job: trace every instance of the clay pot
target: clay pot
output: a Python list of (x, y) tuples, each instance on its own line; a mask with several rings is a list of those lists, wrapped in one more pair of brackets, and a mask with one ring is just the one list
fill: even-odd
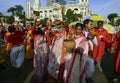
[(71, 51), (75, 48), (76, 44), (76, 42), (74, 40), (70, 39), (64, 39), (63, 44), (63, 45), (66, 49), (67, 51)]

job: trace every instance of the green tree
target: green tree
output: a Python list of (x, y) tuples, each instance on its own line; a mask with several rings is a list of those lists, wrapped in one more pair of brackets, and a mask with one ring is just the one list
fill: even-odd
[(15, 14), (16, 9), (14, 7), (10, 7), (7, 11), (8, 13), (12, 13), (12, 16), (16, 15)]
[(81, 17), (82, 19), (82, 16), (83, 15), (74, 13), (74, 11), (70, 9), (68, 9), (66, 13), (66, 16), (68, 23), (74, 22), (80, 20)]
[(23, 11), (23, 7), (20, 5), (15, 5), (15, 7), (11, 7), (7, 10), (8, 14), (10, 11), (12, 14), (12, 16), (17, 16), (21, 19), (25, 17)]
[(20, 5), (15, 5), (16, 12), (16, 16), (18, 16), (22, 21), (25, 17), (23, 10), (23, 7)]
[(34, 21), (34, 19), (32, 18), (26, 18), (26, 21)]
[(109, 14), (107, 18), (108, 18), (112, 25), (114, 24), (114, 18), (119, 16), (118, 15), (117, 13), (112, 13), (110, 14)]
[(40, 22), (41, 23), (43, 27), (45, 27), (47, 22), (48, 18), (43, 18), (45, 19), (41, 19)]
[(20, 5), (15, 5), (16, 12), (21, 13), (22, 13), (23, 9), (24, 8)]
[(25, 13), (23, 10), (23, 7), (20, 5), (15, 5), (14, 7), (10, 7), (7, 11), (8, 13), (11, 12), (12, 14), (12, 16), (16, 16), (19, 17), (20, 22), (24, 24), (25, 27), (25, 20), (26, 22)]
[(34, 10), (34, 14), (37, 16), (39, 16), (39, 13), (41, 12), (35, 11)]
[(15, 5), (16, 12), (16, 16), (18, 16), (22, 21), (25, 17), (23, 10), (23, 7), (20, 5)]
[(68, 9), (66, 13), (66, 17), (68, 22), (70, 23), (71, 22), (71, 18), (73, 18), (73, 13), (75, 12), (70, 9)]
[(6, 18), (7, 23), (11, 24), (15, 22), (15, 20), (14, 16), (9, 16), (8, 18), (7, 16), (7, 20)]

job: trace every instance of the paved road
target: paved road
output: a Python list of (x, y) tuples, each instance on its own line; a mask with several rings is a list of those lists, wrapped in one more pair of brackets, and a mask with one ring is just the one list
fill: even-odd
[[(6, 54), (2, 55), (7, 62), (9, 64), (7, 64), (5, 69), (1, 70), (0, 71), (0, 83), (37, 83), (37, 82), (34, 77), (34, 69), (32, 63), (33, 65), (33, 60), (25, 60), (23, 65), (21, 69), (20, 70), (16, 70), (13, 68), (12, 67), (10, 64), (10, 62), (9, 57), (7, 57), (4, 55)], [(101, 72), (96, 68), (94, 75), (92, 80), (88, 81), (88, 83), (120, 83), (120, 81), (118, 82), (114, 82), (110, 81), (114, 76), (115, 74), (112, 67), (113, 66), (112, 62), (113, 58), (113, 56), (108, 53), (105, 53), (107, 54), (103, 57), (102, 64), (103, 72)], [(49, 83), (46, 81), (46, 79), (44, 83)], [(4, 45), (3, 46), (4, 48)], [(110, 56), (107, 56), (108, 55)]]

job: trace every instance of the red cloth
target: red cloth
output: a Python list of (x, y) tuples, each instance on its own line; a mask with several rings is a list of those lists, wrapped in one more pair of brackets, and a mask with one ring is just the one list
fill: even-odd
[(106, 42), (105, 47), (106, 48), (110, 48), (111, 47), (111, 43), (114, 35), (112, 34), (107, 35), (109, 36), (109, 42)]
[(63, 27), (65, 28), (66, 36), (68, 35), (69, 31), (69, 27), (67, 26)]
[(24, 30), (28, 32), (30, 29), (31, 28), (27, 27), (22, 30)]
[(120, 31), (119, 31), (116, 37), (116, 38), (112, 44), (112, 46), (116, 47), (115, 46), (117, 45), (116, 51), (114, 57), (114, 66), (116, 71), (120, 76)]
[(48, 29), (47, 25), (44, 29), (44, 31), (45, 33)]
[(47, 44), (50, 45), (52, 44), (52, 40), (54, 36), (53, 32), (50, 30), (49, 32), (48, 29), (45, 33), (46, 39)]
[(74, 28), (70, 28), (69, 31), (70, 33), (75, 34), (76, 32), (76, 30)]
[[(97, 61), (102, 59), (100, 58), (102, 58), (104, 54), (105, 44), (107, 42), (109, 42), (109, 38), (108, 33), (105, 29), (102, 29), (101, 31), (97, 28), (93, 31), (95, 31), (98, 43), (98, 45), (96, 47), (94, 44), (93, 51), (93, 58)], [(103, 40), (100, 40), (99, 36), (102, 35), (103, 36)]]
[(16, 31), (18, 32), (15, 32), (15, 34), (10, 34), (8, 37), (8, 42), (11, 43), (12, 41), (12, 46), (16, 46), (23, 43), (24, 39), (23, 36), (24, 38), (24, 33), (20, 31)]

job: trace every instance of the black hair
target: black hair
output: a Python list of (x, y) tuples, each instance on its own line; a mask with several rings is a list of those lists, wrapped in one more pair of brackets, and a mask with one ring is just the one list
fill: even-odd
[(78, 26), (79, 27), (80, 26), (83, 30), (83, 24), (80, 23), (76, 23), (75, 28), (76, 30)]
[(34, 31), (36, 32), (34, 33), (42, 35), (43, 36), (44, 35), (44, 31), (41, 30), (41, 28), (35, 28), (38, 29)]
[(104, 24), (104, 22), (100, 20), (96, 22), (98, 23), (96, 24), (100, 23)]
[(8, 29), (9, 33), (10, 31), (11, 33), (16, 31), (16, 28), (13, 26), (9, 26)]
[(33, 26), (33, 23), (31, 21), (30, 25)]
[(90, 22), (94, 22), (90, 19), (86, 19), (83, 21), (83, 25), (88, 24)]

